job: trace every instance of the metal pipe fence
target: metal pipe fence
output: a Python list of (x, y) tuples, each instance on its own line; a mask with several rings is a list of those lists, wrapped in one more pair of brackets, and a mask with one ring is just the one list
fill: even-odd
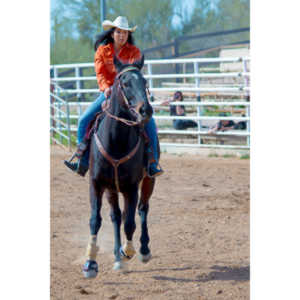
[[(178, 90), (195, 94), (196, 101), (171, 102), (170, 105), (183, 105), (192, 109), (194, 113), (183, 116), (172, 116), (162, 115), (160, 110), (162, 101), (155, 101), (151, 103), (155, 110), (154, 115), (158, 128), (158, 133), (160, 137), (167, 137), (174, 141), (176, 136), (181, 138), (185, 135), (187, 139), (194, 141), (195, 136), (198, 140), (194, 143), (190, 143), (185, 140), (180, 143), (172, 142), (161, 142), (161, 145), (169, 147), (197, 147), (239, 149), (250, 149), (250, 102), (245, 101), (244, 98), (249, 97), (250, 93), (249, 81), (250, 75), (247, 65), (250, 61), (250, 57), (220, 58), (195, 58), (152, 60), (145, 60), (144, 76), (148, 81), (150, 93), (156, 95), (167, 95)], [(84, 82), (94, 82), (96, 87), (96, 76), (83, 76), (81, 70), (88, 68), (94, 70), (94, 63), (82, 63), (80, 64), (71, 64), (55, 65), (51, 66), (53, 76), (50, 81), (54, 84), (54, 91), (50, 94), (55, 100), (52, 107), (56, 111), (52, 117), (53, 121), (60, 121), (65, 117), (66, 123), (64, 129), (68, 136), (77, 131), (77, 121), (84, 109), (91, 102), (84, 102), (80, 101), (82, 94), (99, 94), (98, 88), (85, 88)], [(246, 130), (233, 130), (229, 132), (217, 132), (212, 136), (208, 134), (207, 126), (205, 122), (212, 121), (226, 120), (241, 121), (246, 122), (247, 126)], [(153, 70), (156, 65), (160, 66), (168, 64), (191, 64), (194, 69), (193, 73), (176, 74), (172, 73), (164, 74), (154, 74)], [(223, 116), (213, 115), (209, 116), (205, 115), (205, 109), (212, 106), (215, 107), (242, 107), (245, 112), (245, 116)], [(197, 122), (198, 126), (195, 130), (174, 130), (171, 123), (175, 120), (193, 120)], [(215, 64), (220, 64), (223, 63), (241, 63), (241, 68), (236, 72), (216, 72)], [(214, 93), (220, 95), (231, 95), (235, 96), (229, 101), (203, 101), (202, 96), (205, 93)], [(164, 87), (163, 84), (168, 80), (173, 80), (176, 79), (185, 79), (194, 80), (194, 83), (186, 84), (177, 83), (170, 87)], [(224, 84), (210, 82), (203, 84), (201, 80), (225, 79), (226, 78), (240, 81)], [(244, 144), (231, 144), (230, 139), (227, 144), (221, 139), (226, 137), (245, 138)], [(63, 77), (59, 77), (59, 69), (74, 69), (75, 76)], [(206, 66), (210, 63), (214, 64), (213, 72), (205, 73), (201, 71), (200, 67), (203, 62)], [(68, 81), (72, 81), (76, 83), (74, 89), (62, 89), (59, 84)], [(73, 94), (77, 98), (77, 102), (63, 101), (63, 95)], [(52, 131), (63, 133), (61, 122), (57, 122), (56, 125), (51, 127)], [(209, 140), (214, 140), (214, 144), (210, 144)], [(222, 142), (217, 144), (219, 138)], [(65, 108), (61, 112), (61, 106)], [(71, 144), (71, 138), (67, 142)]]
[(71, 149), (71, 133), (70, 112), (69, 103), (51, 91), (50, 94), (51, 99), (50, 106), (50, 125), (51, 139), (53, 142), (63, 146), (67, 145), (70, 151)]

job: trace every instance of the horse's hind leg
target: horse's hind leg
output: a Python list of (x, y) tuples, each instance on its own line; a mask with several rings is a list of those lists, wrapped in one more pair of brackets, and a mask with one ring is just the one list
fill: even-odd
[(136, 252), (134, 248), (132, 240), (136, 227), (135, 219), (135, 215), (138, 198), (138, 187), (139, 186), (135, 185), (131, 187), (129, 191), (123, 193), (125, 201), (124, 210), (124, 230), (126, 237), (126, 242), (122, 247), (120, 250), (123, 259), (125, 260), (129, 260), (134, 256)]
[(114, 249), (115, 261), (113, 269), (116, 270), (122, 269), (123, 267), (121, 260), (120, 250), (121, 244), (121, 237), (120, 233), (121, 219), (122, 221), (121, 215), (121, 211), (119, 206), (118, 197), (118, 193), (112, 191), (108, 191), (106, 194), (109, 203), (111, 208), (111, 212), (110, 214), (114, 229)]
[(144, 263), (148, 262), (151, 258), (151, 254), (150, 250), (148, 246), (150, 240), (148, 232), (147, 219), (148, 212), (149, 208), (149, 200), (152, 194), (154, 187), (155, 183), (155, 179), (153, 178), (145, 177), (142, 183), (141, 190), (141, 195), (140, 200), (138, 206), (138, 212), (140, 217), (141, 223), (141, 234), (140, 241), (141, 243), (139, 259)]
[(90, 237), (86, 252), (87, 259), (85, 264), (83, 268), (83, 273), (86, 278), (92, 278), (97, 276), (98, 270), (98, 266), (96, 260), (97, 253), (99, 249), (97, 245), (97, 234), (101, 226), (102, 219), (101, 216), (102, 197), (103, 191), (96, 183), (91, 177), (90, 182), (90, 204), (91, 208), (90, 227)]

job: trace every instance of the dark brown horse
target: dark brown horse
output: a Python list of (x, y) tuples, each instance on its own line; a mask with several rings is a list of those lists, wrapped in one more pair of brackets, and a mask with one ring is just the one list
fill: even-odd
[[(118, 74), (114, 83), (109, 107), (105, 112), (105, 116), (92, 138), (90, 148), (90, 203), (91, 207), (90, 228), (90, 238), (87, 249), (87, 260), (83, 269), (84, 276), (88, 278), (95, 277), (98, 271), (98, 266), (96, 259), (98, 248), (96, 244), (98, 232), (101, 226), (101, 215), (102, 197), (105, 193), (111, 209), (111, 219), (113, 224), (115, 244), (114, 249), (115, 261), (114, 270), (123, 269), (123, 260), (129, 260), (134, 256), (135, 252), (132, 241), (134, 232), (136, 228), (135, 217), (137, 205), (141, 223), (141, 231), (139, 257), (142, 262), (148, 262), (152, 256), (148, 246), (149, 240), (147, 225), (147, 217), (149, 206), (149, 200), (153, 191), (155, 179), (146, 176), (145, 167), (147, 159), (147, 154), (143, 129), (144, 124), (151, 118), (153, 111), (148, 101), (146, 90), (146, 81), (140, 72), (144, 63), (144, 57), (131, 65), (124, 65), (114, 57), (114, 63)], [(122, 218), (124, 222), (124, 229), (126, 240), (122, 247), (120, 229)], [(122, 215), (119, 204), (119, 191), (124, 197), (124, 211)], [(140, 188), (140, 197), (138, 196)]]

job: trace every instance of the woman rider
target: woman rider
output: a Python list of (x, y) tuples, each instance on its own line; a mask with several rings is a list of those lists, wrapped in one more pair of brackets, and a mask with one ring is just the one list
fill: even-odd
[[(89, 123), (94, 117), (96, 113), (102, 111), (102, 103), (111, 96), (112, 86), (117, 73), (113, 63), (113, 56), (116, 55), (119, 59), (125, 63), (132, 63), (141, 58), (141, 52), (134, 44), (132, 34), (136, 29), (137, 26), (130, 28), (126, 17), (118, 16), (113, 22), (106, 20), (102, 23), (103, 29), (106, 31), (100, 35), (95, 43), (95, 68), (98, 85), (101, 92), (99, 96), (87, 109), (80, 118), (78, 123), (77, 142), (80, 149)], [(148, 176), (155, 177), (160, 175), (164, 172), (162, 169), (158, 169), (158, 157), (157, 146), (158, 142), (156, 126), (153, 118), (152, 117), (145, 126), (146, 132), (150, 140), (149, 152), (153, 152), (153, 157), (155, 161), (151, 163), (148, 172)], [(88, 169), (89, 159), (89, 152), (87, 149), (75, 164), (65, 160), (65, 164), (72, 170), (84, 177)]]

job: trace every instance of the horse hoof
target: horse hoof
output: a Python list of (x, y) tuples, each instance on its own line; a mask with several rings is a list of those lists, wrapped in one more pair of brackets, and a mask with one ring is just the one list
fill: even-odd
[(122, 246), (120, 247), (120, 251), (121, 259), (124, 261), (128, 261), (132, 259), (135, 254), (135, 253), (134, 249), (129, 252), (131, 252), (130, 255), (126, 255), (124, 251)]
[(149, 262), (152, 257), (151, 252), (147, 253), (149, 254), (144, 255), (140, 253), (138, 257), (139, 259), (142, 263), (146, 263)]
[(121, 261), (117, 261), (119, 262), (115, 262), (113, 268), (113, 270), (117, 271), (122, 270), (124, 270), (125, 266)]
[(95, 278), (97, 276), (98, 272), (98, 265), (96, 261), (91, 260), (87, 260), (83, 267), (83, 274), (85, 278)]

